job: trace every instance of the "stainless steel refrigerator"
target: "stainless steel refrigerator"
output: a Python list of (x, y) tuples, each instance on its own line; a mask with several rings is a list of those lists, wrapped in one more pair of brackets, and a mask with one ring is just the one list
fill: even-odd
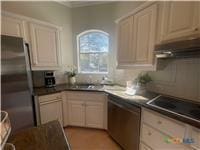
[(28, 45), (24, 42), (23, 38), (14, 37), (1, 35), (1, 109), (8, 112), (11, 123), (12, 129), (11, 134), (15, 133), (25, 128), (30, 127), (35, 125), (35, 122), (33, 94), (32, 79), (29, 53), (29, 49)]

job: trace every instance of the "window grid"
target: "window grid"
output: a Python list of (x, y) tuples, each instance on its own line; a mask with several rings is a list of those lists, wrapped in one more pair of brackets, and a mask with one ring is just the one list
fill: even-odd
[[(89, 52), (85, 51), (81, 52), (80, 41), (80, 39), (81, 37), (86, 35), (87, 37), (87, 34), (97, 33), (104, 34), (104, 37), (105, 35), (108, 41), (106, 42), (109, 42), (109, 37), (107, 33), (105, 34), (104, 32), (100, 31), (87, 31), (83, 33), (82, 33), (77, 36), (78, 56), (78, 71), (79, 73), (92, 74), (107, 74), (108, 72), (108, 53), (109, 50), (106, 51), (108, 52), (102, 51), (96, 52), (91, 51)], [(81, 55), (88, 55), (89, 59), (89, 64), (92, 64), (92, 59), (95, 59), (92, 56), (92, 54), (97, 56), (99, 57), (97, 65), (97, 70), (93, 71), (83, 71), (85, 70), (81, 68)], [(106, 71), (101, 71), (100, 66), (101, 64), (102, 66), (101, 62), (103, 58), (103, 56), (106, 56)], [(107, 49), (110, 47), (108, 46), (107, 46)]]

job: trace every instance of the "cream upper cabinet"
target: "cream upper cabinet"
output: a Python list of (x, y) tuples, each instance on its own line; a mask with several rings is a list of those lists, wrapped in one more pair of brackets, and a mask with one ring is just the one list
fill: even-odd
[(126, 18), (123, 20), (119, 22), (118, 27), (118, 67), (128, 64), (133, 63), (134, 59), (134, 55), (132, 49), (132, 43), (133, 23), (133, 16)]
[(24, 22), (23, 20), (9, 15), (3, 14), (2, 13), (1, 24), (2, 22), (1, 27), (1, 34), (4, 35), (13, 36), (20, 37), (24, 37)]
[(162, 8), (161, 13), (162, 11), (162, 16), (160, 22), (160, 30), (161, 28), (160, 37), (160, 41), (163, 42), (167, 41), (174, 40), (185, 37), (190, 37), (194, 35), (200, 34), (200, 22), (199, 24), (200, 18), (200, 2), (190, 1), (186, 2), (170, 1), (172, 2), (167, 1), (165, 2), (163, 2)]
[(157, 22), (157, 4), (154, 4), (140, 11), (134, 15), (134, 19), (133, 42), (133, 49), (135, 58), (134, 59), (134, 64), (153, 65), (153, 59), (154, 61), (153, 52), (154, 48)]
[(154, 49), (155, 39), (156, 33), (155, 35), (157, 24), (157, 5), (158, 4), (154, 3), (153, 4), (145, 6), (145, 7), (137, 11), (132, 15), (126, 18), (119, 21), (118, 26), (118, 67), (121, 68), (138, 68), (153, 67), (154, 59), (153, 51)]
[(1, 24), (2, 22), (1, 34), (6, 35), (20, 37), (24, 38), (25, 42), (29, 44), (30, 49), (31, 61), (32, 70), (58, 70), (61, 62), (60, 51), (60, 30), (61, 28), (55, 25), (45, 22), (31, 18), (19, 15), (14, 14), (9, 12), (1, 12), (2, 17), (1, 20), (2, 18)]
[(41, 24), (37, 23), (30, 23), (30, 35), (31, 39), (32, 63), (33, 69), (35, 70), (39, 69), (40, 70), (43, 68), (55, 69), (59, 67), (59, 31), (57, 28), (46, 25)]

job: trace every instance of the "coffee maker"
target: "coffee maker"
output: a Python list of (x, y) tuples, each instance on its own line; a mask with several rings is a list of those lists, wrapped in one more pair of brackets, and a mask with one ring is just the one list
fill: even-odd
[(45, 71), (47, 72), (44, 72), (45, 83), (45, 87), (50, 88), (55, 87), (56, 86), (54, 72), (50, 71)]

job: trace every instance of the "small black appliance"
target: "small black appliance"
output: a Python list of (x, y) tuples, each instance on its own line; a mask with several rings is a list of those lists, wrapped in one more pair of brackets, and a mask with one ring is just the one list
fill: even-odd
[(44, 74), (45, 82), (45, 87), (50, 88), (51, 88), (56, 86), (54, 72), (50, 71), (46, 71)]

